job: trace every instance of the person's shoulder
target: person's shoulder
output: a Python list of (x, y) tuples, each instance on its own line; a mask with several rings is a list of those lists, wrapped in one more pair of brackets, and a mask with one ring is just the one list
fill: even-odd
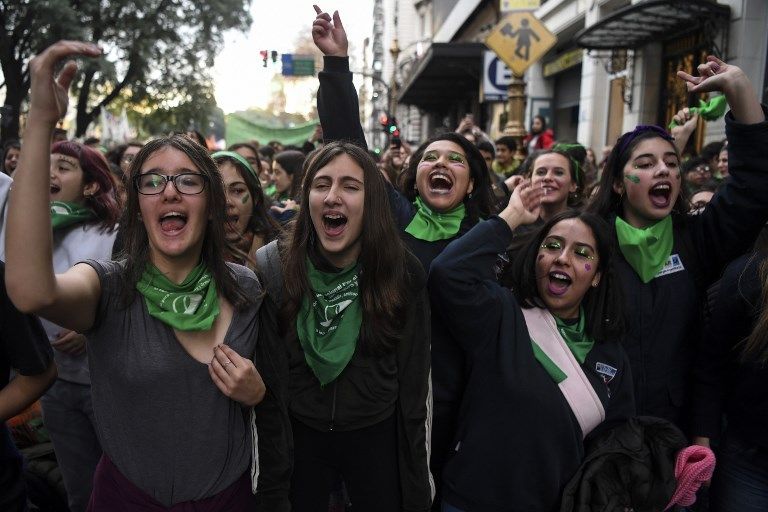
[(256, 287), (260, 287), (259, 281), (254, 271), (242, 265), (231, 262), (226, 262), (227, 266), (238, 284), (242, 287), (247, 288)]

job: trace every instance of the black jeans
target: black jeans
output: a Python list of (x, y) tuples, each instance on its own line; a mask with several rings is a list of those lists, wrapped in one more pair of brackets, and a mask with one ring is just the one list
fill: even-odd
[(398, 512), (400, 508), (400, 493), (396, 423), (394, 416), (372, 426), (352, 431), (317, 431), (293, 419), (294, 453), (294, 465), (291, 487), (292, 512), (328, 512), (329, 494), (340, 476), (344, 479), (354, 510), (364, 512)]

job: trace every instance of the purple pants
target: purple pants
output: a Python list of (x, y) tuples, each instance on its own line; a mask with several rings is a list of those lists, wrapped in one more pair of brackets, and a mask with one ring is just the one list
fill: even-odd
[(166, 507), (144, 492), (122, 475), (118, 469), (107, 456), (103, 455), (97, 466), (93, 482), (93, 489), (87, 512), (211, 512), (225, 511), (230, 512), (251, 512), (255, 507), (255, 497), (252, 493), (250, 475), (248, 470), (235, 482), (227, 488), (213, 496), (196, 501), (189, 501), (175, 504), (170, 507)]

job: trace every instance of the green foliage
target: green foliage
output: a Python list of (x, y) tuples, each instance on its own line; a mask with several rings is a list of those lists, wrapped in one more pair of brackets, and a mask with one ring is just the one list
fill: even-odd
[[(52, 42), (63, 37), (93, 41), (103, 47), (106, 56), (99, 60), (84, 63), (74, 88), (77, 99), (77, 134), (82, 135), (90, 122), (97, 118), (99, 109), (122, 97), (123, 101), (142, 106), (145, 113), (156, 110), (169, 112), (181, 107), (182, 113), (159, 117), (178, 117), (181, 122), (207, 122), (213, 96), (210, 72), (214, 58), (223, 45), (224, 31), (232, 29), (246, 31), (250, 25), (249, 0), (38, 0), (0, 2), (3, 30), (0, 34), (0, 60), (8, 89), (10, 79), (5, 67), (27, 62), (31, 57)], [(28, 72), (24, 66), (21, 85), (25, 96), (28, 90)]]

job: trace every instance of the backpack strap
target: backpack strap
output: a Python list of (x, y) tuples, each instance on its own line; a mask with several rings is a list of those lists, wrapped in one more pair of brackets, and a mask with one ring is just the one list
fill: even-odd
[(563, 339), (557, 328), (555, 320), (548, 310), (540, 308), (522, 309), (531, 340), (566, 374), (566, 378), (557, 385), (569, 404), (581, 428), (584, 438), (596, 427), (605, 420), (605, 410), (600, 400), (582, 368)]
[(264, 287), (273, 300), (275, 305), (280, 308), (282, 300), (283, 276), (277, 239), (256, 250), (256, 261), (260, 277), (263, 281)]

